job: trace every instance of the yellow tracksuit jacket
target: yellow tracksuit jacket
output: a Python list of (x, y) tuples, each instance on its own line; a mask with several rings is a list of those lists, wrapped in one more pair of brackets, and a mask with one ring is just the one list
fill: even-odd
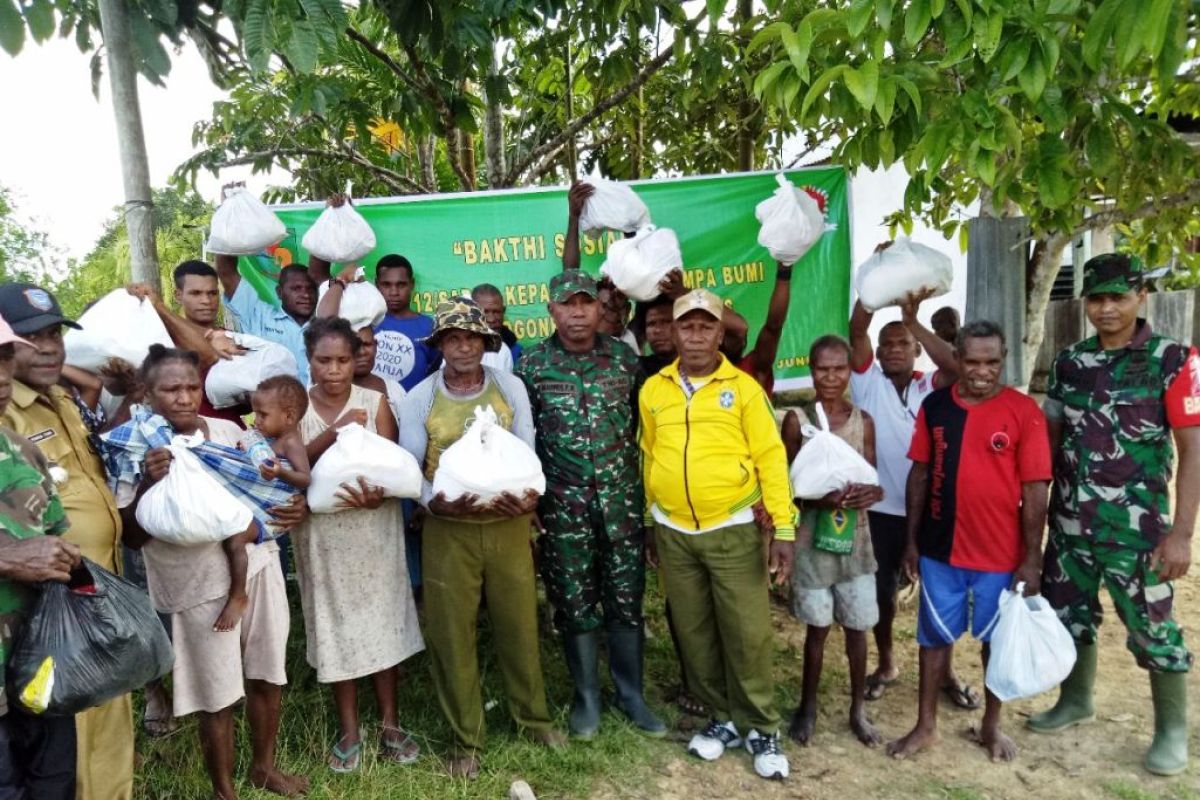
[(756, 381), (722, 357), (719, 367), (689, 401), (680, 383), (677, 360), (646, 381), (640, 393), (640, 444), (642, 449), (647, 518), (655, 502), (678, 526), (699, 530), (717, 525), (761, 499), (775, 526), (778, 540), (794, 540), (796, 520), (785, 452), (770, 401)]

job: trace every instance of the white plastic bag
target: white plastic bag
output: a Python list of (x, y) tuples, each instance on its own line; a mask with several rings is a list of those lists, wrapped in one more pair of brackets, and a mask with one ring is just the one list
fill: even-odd
[(519, 497), (532, 488), (539, 495), (544, 494), (546, 483), (541, 464), (534, 450), (518, 437), (498, 424), (497, 416), (492, 406), (474, 408), (475, 420), (471, 422), (462, 437), (443, 452), (431, 486), (434, 494), (442, 493), (448, 501), (453, 501), (468, 493), (478, 495), (478, 504), (485, 505), (505, 491)]
[(586, 200), (579, 222), (581, 232), (595, 238), (602, 234), (604, 230), (612, 230), (622, 232), (631, 232), (639, 230), (651, 222), (648, 208), (638, 195), (627, 185), (595, 176), (586, 180), (594, 189), (593, 194)]
[(236, 333), (232, 337), (238, 344), (248, 349), (248, 353), (217, 361), (208, 371), (205, 381), (205, 391), (211, 405), (218, 410), (248, 403), (250, 395), (264, 379), (278, 375), (298, 376), (298, 366), (294, 355), (284, 346), (248, 334)]
[(1029, 697), (1046, 691), (1060, 684), (1072, 670), (1076, 659), (1075, 644), (1070, 634), (1046, 599), (1040, 595), (1023, 598), (1024, 582), (1017, 584), (1015, 591), (1005, 590), (999, 602), (999, 617), (990, 639), (990, 657), (986, 672), (986, 686), (1003, 702)]
[(278, 243), (286, 236), (287, 231), (282, 221), (253, 194), (243, 187), (234, 187), (227, 191), (225, 198), (213, 214), (206, 248), (208, 252), (227, 255), (254, 255)]
[(820, 239), (825, 230), (825, 219), (817, 202), (805, 191), (796, 187), (782, 174), (776, 174), (776, 180), (779, 186), (771, 197), (756, 205), (755, 214), (761, 225), (757, 242), (767, 249), (773, 258), (784, 265), (794, 264)]
[(68, 329), (64, 337), (67, 364), (96, 373), (109, 358), (121, 358), (137, 368), (142, 364), (151, 345), (156, 344), (172, 347), (173, 341), (150, 301), (138, 299), (122, 288), (113, 291), (101, 298), (78, 319), (83, 330)]
[(850, 484), (879, 485), (877, 471), (852, 446), (830, 431), (828, 421), (821, 405), (817, 403), (816, 408), (820, 429), (809, 424), (802, 425), (801, 433), (806, 440), (790, 467), (793, 496), (805, 499), (819, 499), (831, 492), (844, 490)]
[[(353, 329), (357, 331), (365, 327), (373, 327), (381, 322), (387, 311), (386, 301), (374, 284), (361, 280), (348, 283), (343, 292), (337, 316), (347, 319)], [(329, 284), (321, 284), (318, 294), (318, 305), (329, 289)]]
[(855, 287), (860, 301), (865, 309), (872, 312), (884, 307), (901, 303), (908, 294), (932, 289), (934, 297), (946, 294), (950, 290), (953, 279), (953, 267), (950, 258), (935, 249), (911, 241), (908, 237), (900, 236), (889, 248), (874, 254), (859, 266), (855, 276)]
[(376, 246), (375, 234), (363, 216), (348, 201), (339, 207), (328, 206), (303, 236), (302, 247), (311, 254), (322, 260), (333, 263), (345, 263), (356, 262), (371, 252)]
[(371, 485), (381, 488), (387, 497), (416, 498), (420, 496), (423, 478), (421, 470), (414, 457), (399, 445), (367, 430), (361, 425), (351, 423), (338, 430), (337, 440), (317, 461), (311, 471), (311, 483), (307, 492), (308, 505), (313, 513), (333, 513), (346, 510), (337, 496), (343, 483), (356, 487), (360, 476)]
[(141, 527), (154, 538), (174, 544), (188, 546), (217, 542), (248, 530), (254, 518), (250, 510), (209, 473), (189, 447), (197, 444), (203, 439), (177, 436), (168, 447), (173, 457), (167, 476), (147, 490), (138, 503), (136, 518)]
[(652, 300), (660, 294), (659, 283), (673, 270), (682, 267), (683, 261), (677, 237), (672, 230), (649, 225), (641, 229), (634, 237), (615, 241), (610, 245), (607, 258), (600, 270), (601, 274), (608, 276), (617, 288), (632, 300), (643, 301)]

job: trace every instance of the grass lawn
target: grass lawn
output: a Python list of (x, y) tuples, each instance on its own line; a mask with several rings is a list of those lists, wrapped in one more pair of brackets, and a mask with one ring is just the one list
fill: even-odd
[[(399, 695), (401, 723), (416, 736), (424, 751), (418, 763), (405, 767), (377, 761), (374, 751), (378, 719), (368, 681), (360, 681), (360, 706), (367, 735), (362, 769), (354, 775), (334, 775), (325, 766), (325, 758), (336, 737), (336, 723), (329, 689), (316, 682), (315, 673), (305, 661), (303, 624), (294, 583), (288, 583), (293, 615), (288, 657), (289, 686), (285, 690), (279, 746), (281, 767), (310, 776), (313, 784), (312, 798), (504, 798), (513, 780), (527, 780), (540, 798), (585, 797), (598, 779), (620, 777), (635, 781), (653, 762), (680, 751), (679, 742), (647, 740), (613, 711), (605, 714), (600, 735), (589, 743), (574, 742), (562, 751), (548, 751), (520, 737), (509, 718), (498, 668), (490, 648), (491, 634), (486, 622), (480, 627), (484, 698), (489, 734), (478, 781), (450, 780), (442, 764), (451, 744), (451, 733), (438, 708), (425, 653), (404, 662)], [(185, 719), (178, 732), (164, 740), (150, 740), (139, 732), (135, 798), (204, 798), (210, 790), (201, 757), (194, 716)], [(663, 696), (678, 680), (677, 665), (652, 575), (647, 603), (650, 632), (646, 655), (648, 694), (654, 707), (675, 721), (676, 715)], [(570, 685), (560, 646), (545, 621), (546, 605), (542, 605), (542, 658), (551, 707), (565, 731)], [(249, 764), (249, 733), (243, 716), (238, 715), (238, 786), (244, 798), (264, 798), (274, 796), (251, 788), (245, 779)]]

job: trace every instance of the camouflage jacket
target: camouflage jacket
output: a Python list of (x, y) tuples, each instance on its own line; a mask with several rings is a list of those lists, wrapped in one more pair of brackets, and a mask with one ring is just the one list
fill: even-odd
[[(0, 539), (26, 539), (44, 535), (57, 535), (66, 531), (68, 524), (59, 495), (49, 474), (49, 466), (45, 457), (37, 447), (7, 428), (0, 427)], [(0, 679), (14, 637), (23, 615), (34, 593), (31, 588), (5, 580), (0, 580)], [(4, 681), (0, 680), (0, 716), (6, 712)]]
[(628, 527), (640, 528), (643, 502), (637, 429), (637, 395), (643, 380), (637, 356), (626, 344), (607, 336), (597, 336), (595, 348), (586, 354), (568, 353), (555, 334), (551, 336), (524, 351), (516, 372), (528, 389), (536, 432), (536, 448), (547, 479), (547, 500), (584, 505), (577, 513), (586, 515), (586, 502), (597, 495), (610, 535), (616, 538), (629, 534)]
[(1046, 407), (1048, 419), (1061, 425), (1062, 437), (1055, 458), (1050, 524), (1053, 531), (1141, 549), (1153, 548), (1169, 528), (1168, 487), (1172, 469), (1172, 447), (1167, 390), (1188, 364), (1190, 347), (1153, 333), (1149, 324), (1142, 320), (1127, 348), (1104, 351), (1095, 335), (1060, 352), (1052, 367)]

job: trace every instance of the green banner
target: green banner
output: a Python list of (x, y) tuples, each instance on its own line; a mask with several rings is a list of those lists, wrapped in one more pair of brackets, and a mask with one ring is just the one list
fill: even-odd
[[(439, 301), (468, 292), (479, 283), (493, 283), (505, 293), (507, 323), (524, 343), (544, 338), (554, 330), (548, 311), (547, 281), (560, 269), (567, 214), (566, 192), (562, 187), (356, 200), (355, 205), (375, 230), (378, 248), (362, 261), (372, 276), (374, 261), (391, 251), (407, 256), (415, 267), (414, 309), (430, 315)], [(753, 208), (777, 188), (772, 172), (630, 182), (649, 208), (654, 224), (675, 230), (682, 248), (687, 285), (714, 290), (750, 321), (751, 341), (763, 322), (777, 267), (756, 240), (759, 227)], [(827, 232), (794, 268), (791, 305), (776, 363), (778, 389), (795, 388), (807, 383), (807, 350), (812, 339), (829, 332), (846, 334), (849, 304), (850, 248), (848, 181), (842, 168), (819, 168), (786, 171), (794, 185), (809, 188), (826, 210)], [(242, 272), (265, 299), (275, 303), (274, 283), (280, 265), (308, 260), (298, 243), (324, 207), (319, 202), (274, 207), (290, 234), (268, 254), (242, 260)], [(595, 274), (603, 262), (608, 245), (619, 234), (610, 234), (597, 240), (583, 237), (583, 268)]]

